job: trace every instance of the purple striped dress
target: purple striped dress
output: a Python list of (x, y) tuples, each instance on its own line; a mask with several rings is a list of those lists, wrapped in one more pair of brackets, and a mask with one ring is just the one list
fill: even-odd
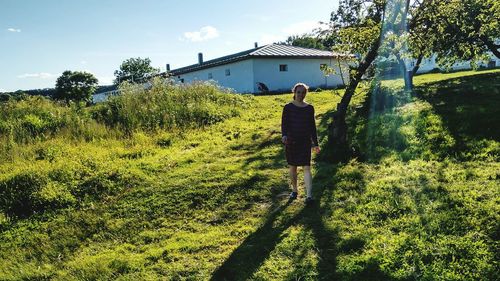
[(310, 104), (304, 107), (300, 107), (290, 102), (284, 106), (282, 114), (282, 120), (281, 124), (282, 136), (287, 136), (287, 142), (285, 145), (285, 151), (287, 163), (293, 166), (310, 166), (311, 158), (311, 146), (318, 146), (317, 133), (314, 116), (314, 107)]

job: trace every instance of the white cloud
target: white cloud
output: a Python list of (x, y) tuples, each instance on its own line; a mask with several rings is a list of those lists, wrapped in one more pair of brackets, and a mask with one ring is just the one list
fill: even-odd
[(187, 32), (184, 33), (184, 38), (189, 40), (193, 42), (199, 42), (219, 37), (219, 33), (215, 27), (209, 26), (203, 26), (199, 31)]
[(44, 79), (48, 79), (53, 78), (59, 76), (56, 74), (54, 74), (42, 72), (40, 73), (28, 73), (16, 76), (19, 78), (31, 78)]
[(17, 33), (21, 32), (21, 29), (9, 28), (8, 27), (7, 31), (12, 32), (17, 32)]
[(81, 63), (83, 65), (87, 64), (87, 61), (83, 60), (79, 63)]
[(283, 29), (282, 31), (290, 36), (291, 35), (301, 35), (306, 33), (310, 33), (314, 30), (322, 27), (322, 25), (317, 21), (309, 20), (311, 21), (304, 21), (292, 24)]
[(5, 89), (1, 88), (0, 87), (0, 92), (7, 92)]

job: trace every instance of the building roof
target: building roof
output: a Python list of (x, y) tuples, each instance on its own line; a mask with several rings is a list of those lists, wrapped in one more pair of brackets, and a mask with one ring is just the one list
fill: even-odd
[(176, 69), (170, 71), (170, 74), (174, 76), (212, 67), (252, 58), (334, 58), (342, 56), (341, 54), (328, 51), (293, 46), (280, 44), (271, 44), (262, 46), (226, 56), (203, 62)]

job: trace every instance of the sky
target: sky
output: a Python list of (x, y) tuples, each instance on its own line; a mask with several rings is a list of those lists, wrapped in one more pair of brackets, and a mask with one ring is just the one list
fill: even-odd
[(174, 69), (197, 63), (197, 53), (202, 52), (205, 61), (253, 48), (256, 41), (259, 46), (286, 40), (287, 36), (304, 34), (319, 26), (319, 21), (328, 22), (332, 11), (338, 7), (338, 0), (264, 0), (242, 1), (227, 0), (199, 1), (190, 0), (176, 1), (145, 0), (141, 1), (121, 0), (0, 0), (0, 92), (47, 88), (54, 88), (56, 79), (66, 70), (90, 72), (95, 75), (101, 85), (110, 85), (114, 77), (114, 73), (125, 59), (135, 57), (150, 58), (153, 66), (164, 72), (167, 63)]

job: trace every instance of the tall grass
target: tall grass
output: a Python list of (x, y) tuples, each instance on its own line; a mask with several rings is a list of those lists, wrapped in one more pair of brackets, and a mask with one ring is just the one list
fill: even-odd
[(58, 136), (79, 141), (90, 141), (113, 138), (129, 137), (135, 132), (143, 131), (149, 133), (161, 130), (182, 130), (207, 126), (224, 120), (239, 115), (241, 109), (245, 108), (252, 99), (248, 96), (236, 95), (213, 84), (201, 82), (187, 85), (175, 85), (161, 79), (157, 79), (151, 82), (151, 88), (145, 89), (142, 85), (124, 84), (121, 88), (122, 95), (112, 97), (106, 102), (88, 107), (78, 104), (65, 104), (56, 102), (41, 96), (29, 96), (20, 100), (10, 99), (0, 103), (0, 159), (8, 159), (13, 160), (18, 146), (41, 141), (45, 141)]
[(13, 99), (0, 103), (0, 160), (14, 160), (15, 156), (22, 146), (46, 141), (57, 137), (61, 137), (72, 140), (92, 141), (96, 139), (110, 138), (118, 133), (93, 119), (88, 109), (79, 104), (64, 104), (53, 101), (48, 98), (40, 96), (27, 96), (23, 99), (19, 100)]
[(171, 129), (176, 128), (180, 129), (201, 127), (219, 122), (225, 119), (239, 115), (239, 110), (248, 103), (249, 98), (233, 94), (207, 82), (199, 82), (187, 85), (177, 85), (161, 79), (154, 79), (150, 90), (144, 89), (143, 85), (124, 84), (120, 89), (122, 94), (118, 96), (113, 96), (106, 102), (93, 109), (93, 115), (97, 120), (110, 126), (118, 128), (128, 133), (138, 130), (151, 131), (156, 131), (160, 129)]

